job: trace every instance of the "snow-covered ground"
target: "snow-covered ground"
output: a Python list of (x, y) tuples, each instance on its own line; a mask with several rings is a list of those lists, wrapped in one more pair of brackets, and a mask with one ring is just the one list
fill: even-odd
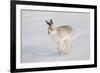
[[(22, 47), (21, 51), (22, 55), (21, 54), (22, 62), (22, 63), (39, 62), (44, 62), (59, 61), (63, 61), (80, 60), (86, 60), (90, 58), (90, 14), (88, 13), (82, 13), (66, 12), (58, 12), (42, 11), (38, 11), (26, 10), (22, 10)], [(48, 19), (52, 19), (55, 25), (58, 26), (64, 25), (68, 25), (72, 26), (75, 30), (76, 32), (76, 36), (77, 36), (73, 43), (73, 49), (70, 53), (66, 55), (62, 55), (58, 54), (57, 47), (57, 46), (56, 42), (52, 40), (52, 39), (48, 34), (48, 27), (46, 23), (45, 24), (45, 20), (50, 20)]]

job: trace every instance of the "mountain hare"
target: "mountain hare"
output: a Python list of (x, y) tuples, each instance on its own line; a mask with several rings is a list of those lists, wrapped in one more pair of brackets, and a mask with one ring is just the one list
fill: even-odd
[(55, 27), (53, 24), (52, 18), (49, 23), (47, 20), (45, 21), (48, 25), (49, 26), (48, 29), (48, 33), (53, 39), (57, 41), (58, 47), (59, 48), (57, 48), (59, 53), (64, 54), (66, 54), (70, 52), (72, 48), (72, 42), (74, 38), (75, 34), (74, 32), (75, 32), (73, 28), (70, 26), (66, 26), (68, 25), (63, 26)]

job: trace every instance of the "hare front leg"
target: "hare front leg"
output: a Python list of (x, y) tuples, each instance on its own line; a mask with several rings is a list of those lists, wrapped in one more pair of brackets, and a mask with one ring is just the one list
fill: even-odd
[(64, 42), (63, 41), (59, 41), (58, 44), (58, 51), (60, 55), (64, 50)]
[(68, 39), (64, 41), (65, 47), (64, 51), (65, 53), (69, 53), (71, 51), (72, 47), (72, 40), (70, 39)]

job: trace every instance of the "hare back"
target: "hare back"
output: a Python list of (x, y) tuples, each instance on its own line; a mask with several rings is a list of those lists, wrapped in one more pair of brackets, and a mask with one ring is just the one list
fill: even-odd
[(57, 28), (57, 36), (60, 38), (64, 38), (62, 39), (66, 38), (70, 38), (74, 36), (74, 29), (70, 26), (68, 26), (64, 25), (66, 26), (61, 26)]
[(57, 28), (58, 32), (64, 32), (64, 31), (69, 33), (74, 29), (70, 26), (65, 26), (67, 25), (63, 26), (60, 26)]

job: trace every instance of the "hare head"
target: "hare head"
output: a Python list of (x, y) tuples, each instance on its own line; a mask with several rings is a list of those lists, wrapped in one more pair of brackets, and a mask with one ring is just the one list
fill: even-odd
[(48, 25), (48, 34), (52, 34), (55, 30), (52, 19), (50, 19), (50, 21), (45, 20), (47, 21), (45, 21)]

